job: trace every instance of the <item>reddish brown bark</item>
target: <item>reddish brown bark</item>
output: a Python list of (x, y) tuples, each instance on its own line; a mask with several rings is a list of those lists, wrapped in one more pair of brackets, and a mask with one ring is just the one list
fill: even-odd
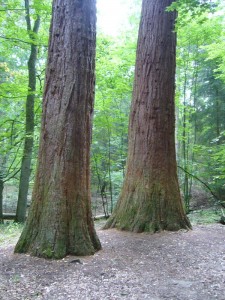
[(89, 170), (90, 158), (91, 122), (93, 108), (96, 31), (96, 7), (95, 0), (54, 0), (53, 5), (53, 13), (50, 34), (49, 51), (43, 107), (42, 129), (37, 174), (33, 194), (33, 201), (25, 228), (15, 248), (15, 252), (28, 252), (37, 256), (56, 258), (61, 258), (68, 254), (81, 255), (89, 255), (100, 249), (101, 245), (96, 235), (91, 213), (90, 194), (90, 174)]
[(137, 232), (148, 231), (153, 232), (161, 230), (178, 230), (182, 228), (190, 228), (191, 226), (184, 212), (178, 184), (175, 150), (175, 113), (174, 104), (175, 82), (175, 59), (176, 37), (173, 31), (176, 16), (175, 12), (166, 12), (164, 11), (174, 0), (143, 0), (141, 20), (139, 32), (134, 88), (130, 119), (127, 170), (123, 187), (119, 200), (115, 209), (105, 228), (114, 227)]

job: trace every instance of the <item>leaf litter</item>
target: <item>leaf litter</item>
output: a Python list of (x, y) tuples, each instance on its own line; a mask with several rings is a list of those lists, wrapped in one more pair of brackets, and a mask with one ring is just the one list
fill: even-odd
[(97, 230), (103, 249), (91, 257), (81, 257), (69, 256), (61, 260), (47, 260), (26, 255), (13, 253), (14, 244), (8, 245), (4, 243), (0, 246), (0, 300), (29, 300), (33, 299), (42, 300), (100, 300), (104, 299), (115, 300), (119, 299), (140, 300), (144, 299), (153, 300), (167, 299), (172, 300), (225, 300), (225, 226), (218, 224), (209, 225), (196, 225), (191, 231), (167, 232), (157, 233), (153, 235), (144, 233), (140, 234), (114, 230)]

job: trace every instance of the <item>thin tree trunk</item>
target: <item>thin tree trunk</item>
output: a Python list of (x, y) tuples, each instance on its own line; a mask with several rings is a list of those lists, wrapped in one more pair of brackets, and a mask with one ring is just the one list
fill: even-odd
[(93, 154), (93, 158), (95, 163), (95, 167), (96, 173), (98, 180), (98, 189), (100, 193), (102, 201), (102, 205), (105, 217), (108, 217), (108, 204), (107, 197), (105, 192), (106, 184), (105, 180), (101, 179), (97, 162), (95, 155), (96, 154)]
[(175, 113), (174, 103), (175, 81), (175, 60), (176, 38), (174, 31), (176, 12), (165, 12), (165, 9), (174, 1), (170, 0), (143, 0), (138, 42), (133, 98), (130, 117), (127, 170), (125, 180), (119, 200), (112, 215), (104, 228), (115, 227), (120, 229), (138, 232), (146, 231), (151, 232), (163, 230), (178, 230), (182, 228), (190, 228), (191, 226), (185, 214), (179, 190), (175, 152)]
[[(220, 105), (219, 94), (217, 87), (215, 92), (216, 96), (216, 102), (215, 100), (216, 104), (215, 102), (216, 108), (216, 135), (218, 139), (220, 136), (220, 113), (221, 109)], [(217, 144), (220, 144), (220, 141), (219, 138)]]
[[(38, 47), (32, 43), (31, 48), (30, 56), (28, 62), (28, 74), (29, 78), (28, 87), (28, 92), (26, 102), (26, 117), (25, 138), (23, 154), (21, 166), (21, 170), (19, 186), (19, 190), (17, 208), (15, 222), (25, 222), (26, 216), (27, 203), (27, 199), (29, 187), (29, 181), (31, 170), (31, 164), (33, 148), (34, 122), (34, 106), (36, 86), (36, 67)], [(29, 0), (25, 0), (27, 30), (30, 37), (34, 43), (36, 39), (36, 35), (38, 32), (40, 24), (40, 20), (39, 15), (35, 21), (33, 31), (31, 27), (31, 22), (29, 10)]]
[(42, 126), (37, 173), (33, 190), (32, 203), (24, 230), (15, 248), (15, 252), (28, 252), (36, 256), (51, 258), (61, 258), (69, 254), (78, 255), (87, 255), (94, 254), (101, 246), (96, 234), (92, 217), (91, 208), (90, 179), (90, 156), (91, 128), (93, 108), (96, 35), (96, 8), (95, 0), (54, 0), (53, 5), (53, 12), (50, 33), (49, 50), (43, 106)]
[(108, 131), (109, 136), (108, 141), (108, 168), (109, 182), (109, 186), (110, 198), (110, 202), (111, 206), (110, 209), (110, 213), (112, 213), (113, 209), (113, 203), (112, 186), (111, 169), (111, 133), (109, 129)]
[(2, 175), (0, 173), (0, 223), (3, 223), (3, 197), (4, 183)]
[[(197, 98), (197, 86), (199, 73), (198, 66), (197, 57), (195, 60), (194, 67), (194, 71), (192, 85), (193, 94), (192, 92), (193, 103), (194, 113), (192, 120), (191, 120), (193, 124), (193, 148), (196, 144), (197, 140), (197, 114), (196, 116), (197, 108), (196, 104)], [(191, 195), (193, 182), (193, 177), (191, 176), (189, 180), (189, 199), (191, 199)], [(191, 172), (193, 172), (194, 165), (193, 165), (195, 158), (195, 153), (192, 148), (191, 159)], [(199, 50), (197, 47), (197, 54)]]
[[(184, 168), (187, 169), (188, 159), (188, 147), (189, 143), (187, 141), (187, 106), (186, 99), (187, 79), (187, 73), (188, 65), (185, 69), (184, 89), (183, 90), (183, 125), (182, 140), (183, 160)], [(185, 173), (184, 176), (183, 191), (184, 195), (184, 199), (186, 211), (187, 213), (189, 210), (189, 177), (187, 173)]]

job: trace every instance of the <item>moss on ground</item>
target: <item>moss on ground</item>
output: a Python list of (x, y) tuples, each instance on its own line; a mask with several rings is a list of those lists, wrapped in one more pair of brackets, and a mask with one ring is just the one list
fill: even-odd
[(4, 224), (0, 224), (0, 248), (2, 245), (14, 243), (18, 240), (18, 238), (22, 231), (23, 227), (23, 225), (22, 224), (14, 223), (10, 221), (6, 221)]
[[(215, 223), (219, 222), (220, 219), (222, 215), (222, 213), (221, 209), (217, 208), (208, 208), (210, 209), (206, 209), (196, 210), (187, 215), (190, 220), (192, 225), (201, 225)], [(6, 220), (5, 224), (0, 224), (0, 247), (3, 246), (16, 243), (22, 231), (24, 225), (7, 221)], [(100, 219), (102, 220), (95, 221), (95, 225), (96, 229), (100, 229), (105, 225), (106, 221), (106, 219)]]
[(214, 223), (218, 223), (222, 215), (222, 213), (221, 209), (215, 208), (211, 208), (207, 209), (204, 209), (192, 211), (189, 215), (188, 213), (188, 217), (192, 225), (201, 225)]

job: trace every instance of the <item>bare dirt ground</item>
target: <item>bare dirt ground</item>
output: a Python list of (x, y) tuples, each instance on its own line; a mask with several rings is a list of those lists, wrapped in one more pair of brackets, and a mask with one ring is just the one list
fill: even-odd
[(50, 300), (65, 300), (70, 299), (77, 300), (129, 299), (140, 300), (144, 299), (153, 300), (165, 299), (176, 300), (211, 300), (216, 299), (225, 300), (225, 226), (217, 224), (194, 226), (193, 230), (188, 232), (180, 231), (175, 233), (167, 232), (158, 233), (153, 235), (147, 234), (137, 234), (112, 230), (103, 231), (98, 229), (98, 234), (101, 240), (103, 249), (91, 257), (79, 257), (81, 263), (71, 262), (78, 258), (70, 256), (60, 261), (45, 260), (24, 255), (13, 254), (14, 244), (0, 244), (0, 300), (7, 300), (43, 299)]

